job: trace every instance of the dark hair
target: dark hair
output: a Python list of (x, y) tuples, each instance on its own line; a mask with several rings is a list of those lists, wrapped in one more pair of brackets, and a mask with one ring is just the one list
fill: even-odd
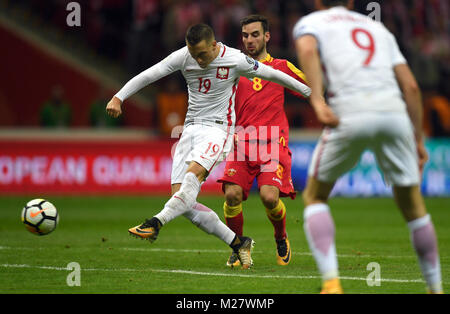
[(186, 33), (185, 39), (189, 45), (193, 46), (197, 44), (203, 40), (209, 41), (214, 39), (214, 32), (212, 28), (208, 25), (200, 23), (189, 27)]
[(255, 14), (251, 14), (253, 15), (249, 15), (242, 19), (240, 23), (241, 25), (241, 27), (248, 24), (256, 22), (261, 22), (261, 23), (263, 30), (264, 33), (269, 31), (269, 23), (266, 17), (261, 15)]
[(333, 6), (342, 5), (346, 6), (348, 4), (348, 0), (322, 0), (322, 4), (325, 6), (329, 7)]

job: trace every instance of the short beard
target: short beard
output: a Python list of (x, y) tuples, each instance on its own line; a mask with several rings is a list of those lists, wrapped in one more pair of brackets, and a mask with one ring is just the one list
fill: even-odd
[(264, 45), (258, 50), (254, 52), (256, 53), (253, 53), (253, 54), (249, 52), (249, 55), (253, 58), (257, 58), (262, 52), (267, 47)]

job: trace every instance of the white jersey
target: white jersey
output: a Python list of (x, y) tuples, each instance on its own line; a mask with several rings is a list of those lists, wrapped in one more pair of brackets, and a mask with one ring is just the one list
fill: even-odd
[(311, 92), (308, 87), (280, 71), (271, 68), (250, 58), (237, 49), (231, 48), (219, 42), (220, 51), (217, 57), (205, 68), (201, 68), (190, 54), (186, 46), (174, 52), (160, 62), (136, 76), (125, 85), (116, 95), (120, 100), (124, 100), (145, 86), (180, 69), (186, 81), (188, 90), (188, 110), (186, 116), (185, 125), (198, 121), (203, 123), (208, 122), (229, 127), (235, 125), (235, 94), (240, 76), (244, 76), (250, 78), (259, 77), (289, 86), (293, 90), (308, 96)]
[(254, 77), (260, 64), (251, 61), (239, 50), (221, 44), (220, 51), (216, 59), (211, 62), (206, 69), (201, 68), (198, 64), (191, 56), (186, 47), (174, 53), (170, 58), (173, 58), (173, 62), (179, 66), (187, 84), (189, 104), (185, 124), (189, 124), (196, 119), (202, 119), (215, 122), (219, 121), (225, 125), (232, 126), (235, 122), (235, 94), (240, 76), (244, 75)]
[(359, 112), (363, 110), (392, 111), (404, 111), (406, 106), (402, 99), (400, 90), (393, 69), (395, 65), (406, 64), (406, 60), (401, 53), (394, 37), (380, 22), (376, 22), (364, 15), (350, 11), (343, 7), (335, 7), (327, 10), (318, 11), (303, 17), (294, 27), (293, 34), (295, 39), (303, 35), (313, 35), (317, 40), (324, 71), (324, 75), (328, 85), (328, 101), (338, 115), (349, 112)]

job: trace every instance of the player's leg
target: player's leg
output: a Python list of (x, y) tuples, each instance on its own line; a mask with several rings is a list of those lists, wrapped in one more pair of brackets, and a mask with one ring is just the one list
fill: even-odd
[(338, 262), (336, 254), (335, 237), (335, 227), (328, 203), (328, 198), (337, 179), (356, 165), (367, 144), (367, 121), (363, 121), (358, 117), (342, 118), (339, 127), (334, 129), (325, 128), (314, 151), (308, 171), (308, 178), (306, 186), (302, 194), (304, 205), (304, 229), (308, 243), (322, 278), (322, 293), (342, 293), (342, 289), (339, 281)]
[(338, 262), (337, 260), (335, 242), (335, 227), (328, 203), (328, 198), (335, 183), (330, 183), (322, 182), (313, 177), (309, 177), (305, 188), (302, 194), (304, 205), (304, 229), (309, 246), (317, 265), (322, 278), (322, 293), (342, 293), (342, 289), (339, 280)]
[[(223, 182), (223, 188), (225, 196), (225, 201), (223, 207), (225, 220), (228, 227), (236, 233), (237, 235), (242, 236), (243, 234), (243, 227), (244, 221), (242, 209), (243, 195), (243, 189), (237, 184), (227, 182)], [(237, 254), (233, 251), (227, 260), (226, 265), (229, 267), (238, 267), (240, 264)]]
[(232, 245), (238, 235), (229, 228), (222, 222), (217, 214), (211, 209), (204, 205), (200, 203), (196, 202), (192, 209), (183, 214), (189, 220), (195, 225), (202, 230), (207, 233), (215, 236), (230, 246)]
[(220, 239), (230, 246), (232, 253), (229, 260), (227, 262), (227, 266), (236, 267), (242, 265), (244, 269), (250, 267), (253, 263), (250, 255), (254, 243), (252, 239), (249, 238), (237, 233), (231, 228), (223, 223), (218, 216), (213, 210), (202, 204), (196, 202), (192, 209), (182, 215), (188, 219), (195, 225), (205, 232), (213, 235)]
[[(227, 161), (224, 171), (224, 176), (217, 181), (222, 184), (222, 189), (225, 196), (225, 201), (223, 207), (225, 220), (228, 227), (239, 235), (243, 235), (243, 225), (244, 221), (242, 204), (248, 197), (256, 172), (245, 160), (245, 155), (240, 158), (236, 158)], [(240, 263), (236, 255), (233, 251), (227, 259), (226, 266), (233, 267), (239, 266)], [(236, 146), (234, 153), (237, 154)]]
[(282, 240), (286, 238), (286, 209), (284, 204), (281, 200), (279, 196), (279, 190), (277, 187), (270, 185), (262, 185), (259, 192), (261, 200), (265, 208), (268, 219), (270, 220), (274, 228), (274, 236), (276, 240)]
[(207, 170), (195, 161), (191, 161), (178, 191), (174, 193), (167, 203), (165, 205), (162, 211), (155, 216), (163, 225), (174, 219), (194, 207), (196, 200), (201, 188), (201, 184), (207, 175)]
[(284, 266), (290, 263), (291, 257), (291, 253), (290, 244), (287, 236), (286, 227), (286, 209), (285, 205), (280, 198), (280, 191), (278, 187), (271, 185), (262, 185), (260, 188), (260, 197), (265, 207), (267, 217), (272, 224), (274, 229), (274, 236), (277, 247), (277, 264)]
[[(241, 262), (243, 268), (249, 268), (253, 263), (251, 257), (251, 251), (253, 247), (254, 241), (250, 238), (238, 235), (221, 221), (215, 212), (203, 205), (195, 202), (194, 206), (183, 215), (205, 232), (215, 235), (230, 246)], [(191, 154), (191, 158), (206, 170), (205, 176), (201, 179), (204, 180), (209, 173), (222, 162), (231, 150), (233, 142), (233, 134), (229, 132), (225, 132), (221, 129), (213, 128), (202, 128), (201, 133), (198, 137), (198, 145), (195, 145)]]
[(436, 233), (430, 214), (428, 214), (418, 186), (408, 187), (404, 187), (394, 186), (393, 191), (396, 202), (407, 222), (410, 233), (410, 239), (416, 252), (421, 270), (426, 282), (429, 293), (443, 293), (442, 285), (440, 261)]
[[(188, 169), (188, 165), (186, 161), (189, 157), (189, 153), (191, 150), (192, 144), (191, 144), (194, 131), (194, 126), (189, 126), (184, 129), (181, 137), (177, 144), (173, 158), (171, 175), (172, 191), (172, 197), (180, 188)], [(140, 225), (133, 227), (128, 230), (130, 234), (139, 238), (148, 239), (151, 243), (157, 238), (159, 230), (163, 224), (158, 218), (152, 217), (151, 219), (147, 219)]]
[(387, 181), (393, 185), (393, 190), (394, 198), (408, 225), (410, 232), (410, 239), (416, 252), (421, 270), (427, 284), (428, 291), (431, 293), (442, 293), (441, 272), (436, 233), (430, 216), (427, 212), (423, 198), (420, 191), (420, 175), (414, 137), (408, 116), (398, 115), (391, 115), (388, 117), (384, 117), (380, 123), (383, 127), (382, 140), (374, 142), (376, 146), (374, 150), (379, 164), (384, 174)]
[(227, 182), (223, 184), (225, 197), (225, 201), (223, 207), (225, 220), (228, 227), (233, 230), (236, 234), (241, 235), (243, 234), (243, 225), (244, 221), (242, 209), (243, 195), (243, 191), (242, 187), (237, 184)]
[[(192, 154), (207, 145), (200, 134), (206, 130), (202, 130), (202, 126), (196, 125), (190, 125), (183, 130), (183, 133), (176, 147), (173, 159), (171, 178), (172, 188), (176, 184), (180, 184), (178, 189), (165, 204), (163, 209), (150, 220), (146, 220), (143, 224), (129, 229), (130, 234), (153, 241), (156, 239), (160, 227), (189, 210), (193, 207), (200, 189), (202, 180), (207, 177), (208, 171), (203, 164), (198, 162), (198, 155)], [(209, 133), (207, 129), (205, 134), (214, 136), (214, 130)]]
[(140, 238), (147, 239), (152, 242), (155, 241), (162, 226), (191, 209), (195, 205), (197, 196), (200, 190), (201, 184), (199, 180), (203, 180), (207, 174), (205, 168), (193, 161), (189, 165), (183, 179), (181, 184), (177, 185), (172, 185), (172, 191), (177, 190), (166, 203), (160, 212), (150, 219), (148, 219), (142, 224), (129, 229), (130, 234)]
[[(223, 177), (217, 181), (222, 184), (222, 188), (225, 198), (224, 206), (223, 207), (225, 220), (228, 226), (235, 232), (241, 236), (243, 232), (243, 226), (244, 220), (242, 203), (247, 199), (255, 177), (257, 169), (251, 166), (247, 160), (246, 162), (246, 155), (241, 155), (244, 156), (239, 159), (228, 160), (225, 167)], [(235, 146), (234, 153), (235, 155), (239, 153)]]

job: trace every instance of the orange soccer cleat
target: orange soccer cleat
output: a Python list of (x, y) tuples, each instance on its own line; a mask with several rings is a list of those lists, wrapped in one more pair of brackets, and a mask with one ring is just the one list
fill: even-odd
[(146, 219), (144, 223), (140, 225), (130, 228), (128, 231), (130, 234), (138, 238), (145, 239), (149, 240), (150, 242), (154, 242), (157, 238), (161, 224), (158, 219), (153, 217), (152, 219)]
[(339, 278), (336, 278), (332, 279), (324, 281), (320, 294), (343, 294), (343, 290), (341, 286)]

